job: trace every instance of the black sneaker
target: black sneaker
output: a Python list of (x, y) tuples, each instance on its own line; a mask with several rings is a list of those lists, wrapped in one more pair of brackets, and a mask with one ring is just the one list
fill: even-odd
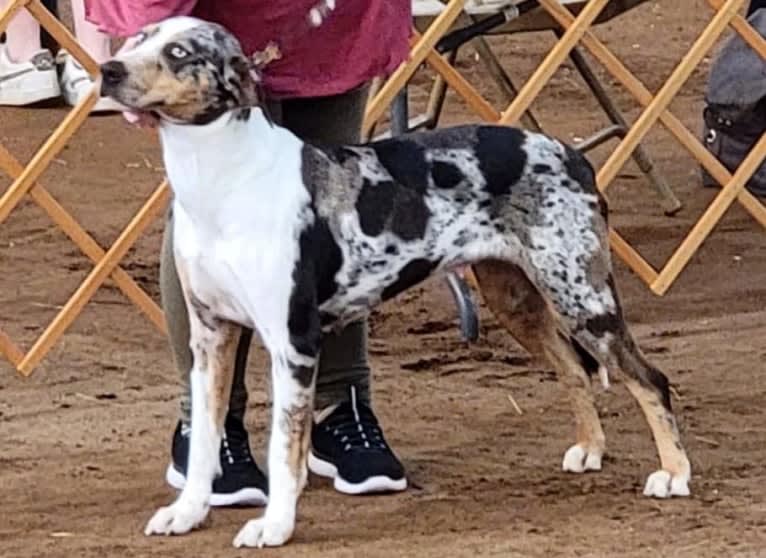
[(374, 414), (367, 405), (356, 401), (356, 390), (352, 386), (350, 401), (342, 403), (312, 428), (312, 448), (309, 454), (308, 467), (315, 474), (334, 479), (334, 488), (340, 492), (348, 494), (363, 494), (381, 492), (404, 491), (407, 486), (404, 468), (387, 444)]
[[(267, 502), (268, 484), (267, 479), (258, 467), (250, 452), (248, 435), (241, 420), (226, 416), (225, 429), (220, 451), (222, 475), (214, 480), (210, 506), (265, 506)], [(184, 426), (179, 422), (174, 433), (172, 447), (172, 461), (166, 472), (166, 482), (175, 489), (182, 490), (185, 484), (189, 449), (190, 428)]]

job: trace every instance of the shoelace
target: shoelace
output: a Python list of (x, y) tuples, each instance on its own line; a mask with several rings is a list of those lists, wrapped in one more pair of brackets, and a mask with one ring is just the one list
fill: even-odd
[[(252, 463), (253, 459), (250, 451), (248, 434), (242, 425), (232, 425), (227, 422), (222, 439), (220, 452), (221, 458), (226, 460), (230, 465), (246, 463)], [(191, 433), (191, 429), (189, 425), (183, 424), (181, 430), (182, 437), (189, 438)]]
[(55, 61), (51, 53), (46, 51), (35, 54), (30, 60), (30, 61), (38, 71), (49, 71), (55, 69)]
[(233, 427), (227, 426), (222, 437), (221, 450), (221, 456), (231, 465), (245, 463), (251, 463), (253, 459), (250, 451), (248, 435), (244, 428), (239, 426)]
[(356, 396), (356, 389), (352, 385), (351, 392), (350, 410), (346, 410), (345, 404), (335, 413), (326, 419), (322, 425), (326, 432), (331, 433), (343, 446), (344, 451), (367, 451), (374, 452), (387, 451), (388, 447), (383, 439), (382, 432), (374, 416), (366, 406), (358, 404)]

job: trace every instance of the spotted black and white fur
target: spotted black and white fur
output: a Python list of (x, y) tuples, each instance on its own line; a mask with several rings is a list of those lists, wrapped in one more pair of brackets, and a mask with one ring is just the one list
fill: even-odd
[(576, 443), (564, 454), (563, 469), (574, 472), (599, 469), (606, 442), (589, 388), (589, 375), (600, 368), (620, 376), (642, 407), (657, 444), (662, 468), (648, 476), (644, 494), (659, 497), (689, 494), (690, 466), (679, 439), (665, 374), (647, 362), (626, 328), (611, 269), (605, 207), (595, 187), (593, 169), (579, 153), (549, 137), (508, 127), (462, 126), (361, 145), (320, 148), (305, 143), (285, 129), (270, 123), (258, 106), (257, 86), (236, 40), (222, 27), (189, 18), (174, 18), (145, 29), (134, 47), (102, 66), (102, 92), (134, 110), (158, 114), (166, 170), (175, 195), (173, 204), (176, 263), (189, 310), (193, 358), (191, 444), (187, 484), (175, 503), (156, 512), (146, 527), (146, 534), (181, 534), (199, 526), (206, 517), (230, 387), (236, 342), (241, 324), (256, 329), (272, 359), (273, 417), (269, 454), (270, 499), (263, 517), (249, 521), (235, 538), (236, 546), (272, 546), (284, 544), (294, 532), (298, 496), (305, 485), (316, 368), (322, 335), (435, 274), (471, 263), (487, 304), (516, 339), (532, 353), (549, 360), (570, 392), (576, 420)]

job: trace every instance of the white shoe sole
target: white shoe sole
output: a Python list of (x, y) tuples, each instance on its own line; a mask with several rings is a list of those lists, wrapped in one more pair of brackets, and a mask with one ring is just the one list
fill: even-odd
[[(77, 66), (69, 54), (64, 51), (59, 51), (58, 62), (63, 68), (61, 75), (60, 87), (62, 95), (66, 103), (71, 106), (75, 106), (86, 96), (90, 93), (94, 86), (94, 82), (89, 73), (77, 64)], [(92, 108), (90, 113), (109, 113), (122, 111), (125, 108), (111, 99), (107, 98), (101, 97)]]
[[(257, 488), (244, 488), (230, 494), (226, 494), (212, 493), (210, 499), (209, 506), (216, 507), (242, 506), (259, 507), (267, 506), (268, 498), (262, 490)], [(168, 485), (179, 491), (183, 490), (186, 480), (185, 476), (178, 471), (171, 463), (167, 468), (165, 477)]]
[[(115, 113), (125, 110), (124, 106), (109, 98), (101, 96), (91, 109), (90, 114), (96, 114)], [(94, 86), (92, 82), (88, 82), (85, 87), (80, 88), (82, 92), (78, 93), (73, 91), (64, 84), (61, 85), (62, 96), (67, 104), (74, 107), (88, 94)]]
[(0, 106), (23, 106), (39, 102), (48, 99), (59, 97), (61, 92), (55, 70), (42, 72), (38, 71), (30, 72), (19, 77), (19, 82), (14, 82), (9, 80), (5, 85), (0, 82)]
[(334, 488), (339, 492), (351, 495), (357, 495), (386, 492), (398, 492), (406, 490), (407, 486), (407, 481), (406, 477), (399, 479), (392, 479), (386, 476), (375, 476), (367, 478), (364, 482), (354, 484), (347, 481), (338, 475), (337, 469), (333, 464), (322, 459), (310, 452), (308, 458), (308, 467), (311, 472), (319, 476), (333, 479)]

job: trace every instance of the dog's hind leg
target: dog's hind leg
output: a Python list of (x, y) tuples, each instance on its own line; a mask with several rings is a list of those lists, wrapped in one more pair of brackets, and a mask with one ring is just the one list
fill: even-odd
[(534, 356), (547, 359), (555, 368), (561, 381), (567, 388), (574, 412), (576, 425), (576, 444), (569, 448), (564, 456), (562, 466), (565, 471), (579, 473), (591, 470), (600, 470), (605, 447), (605, 437), (594, 403), (590, 376), (598, 370), (598, 364), (588, 354), (574, 344), (567, 334), (562, 332), (555, 316), (537, 289), (532, 284), (521, 269), (511, 264), (497, 261), (488, 261), (475, 265), (475, 274), (480, 285), (482, 294), (490, 309), (521, 345)]
[(147, 524), (144, 534), (183, 534), (200, 525), (207, 515), (213, 480), (220, 471), (219, 454), (224, 421), (228, 408), (236, 349), (240, 328), (232, 323), (215, 318), (204, 304), (186, 293), (190, 324), (190, 347), (194, 358), (191, 373), (191, 423), (190, 446), (186, 482), (181, 493), (173, 504), (159, 509)]
[(659, 455), (662, 468), (648, 476), (644, 491), (645, 496), (664, 498), (672, 496), (688, 496), (690, 492), (688, 484), (691, 477), (691, 467), (681, 442), (676, 419), (672, 409), (669, 382), (665, 374), (647, 360), (628, 331), (619, 311), (615, 314), (595, 316), (586, 321), (575, 335), (579, 342), (590, 351), (610, 370), (622, 370), (625, 385), (639, 404), (651, 429)]
[[(624, 320), (618, 293), (609, 267), (608, 252), (602, 251), (592, 256), (590, 268), (568, 268), (566, 277), (574, 278), (570, 284), (561, 284), (561, 274), (539, 273), (537, 279), (541, 291), (546, 294), (573, 338), (609, 372), (621, 371), (627, 388), (637, 400), (652, 431), (660, 459), (662, 469), (650, 475), (645, 486), (644, 495), (662, 498), (689, 495), (690, 464), (682, 445), (675, 417), (672, 410), (668, 378), (659, 370), (648, 362), (633, 339)], [(555, 285), (551, 283), (551, 277), (557, 279)]]

